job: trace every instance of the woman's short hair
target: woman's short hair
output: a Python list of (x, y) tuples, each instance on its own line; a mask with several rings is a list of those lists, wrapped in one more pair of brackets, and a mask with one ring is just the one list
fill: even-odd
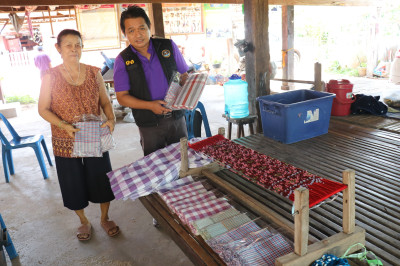
[(151, 26), (150, 20), (145, 11), (140, 7), (136, 5), (134, 5), (129, 7), (121, 13), (120, 24), (121, 29), (124, 34), (125, 34), (125, 20), (129, 18), (135, 18), (142, 17), (150, 30), (150, 24)]
[(70, 29), (65, 29), (63, 30), (58, 34), (57, 39), (57, 43), (60, 47), (62, 40), (62, 38), (67, 35), (73, 35), (78, 36), (81, 40), (82, 42), (82, 37), (80, 32), (76, 30)]

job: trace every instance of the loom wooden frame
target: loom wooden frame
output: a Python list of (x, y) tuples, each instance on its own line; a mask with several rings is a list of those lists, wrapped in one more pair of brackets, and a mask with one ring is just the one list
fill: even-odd
[[(181, 164), (180, 177), (191, 175), (199, 175), (204, 176), (215, 185), (222, 189), (236, 200), (256, 213), (261, 217), (271, 221), (284, 229), (294, 236), (294, 252), (276, 259), (275, 265), (282, 266), (308, 265), (326, 253), (333, 254), (340, 257), (346, 252), (348, 248), (354, 244), (359, 243), (365, 244), (365, 229), (355, 225), (355, 171), (350, 169), (344, 170), (342, 174), (343, 182), (347, 187), (343, 192), (343, 231), (319, 241), (309, 236), (309, 191), (305, 188), (299, 187), (295, 192), (294, 210), (295, 216), (294, 225), (272, 210), (263, 204), (217, 176), (212, 172), (219, 171), (218, 167), (212, 166), (205, 166), (197, 168), (189, 168), (188, 162), (187, 143), (187, 138), (181, 138)], [(225, 130), (220, 127), (218, 134), (224, 135)], [(358, 248), (351, 249), (350, 253), (355, 252)]]

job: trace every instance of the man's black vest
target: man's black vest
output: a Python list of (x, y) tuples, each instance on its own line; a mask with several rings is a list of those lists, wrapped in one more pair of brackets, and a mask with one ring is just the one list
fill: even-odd
[[(130, 86), (129, 94), (139, 99), (148, 101), (152, 100), (141, 62), (138, 56), (133, 52), (131, 47), (129, 46), (121, 52), (121, 56), (124, 61), (129, 76)], [(152, 43), (168, 82), (169, 84), (174, 71), (178, 71), (174, 57), (172, 44), (169, 39), (155, 39), (151, 38), (150, 40)], [(132, 113), (136, 123), (140, 127), (149, 127), (158, 125), (158, 117), (152, 111), (144, 109), (136, 109), (132, 108)], [(178, 110), (171, 113), (176, 120), (184, 115), (184, 111)]]

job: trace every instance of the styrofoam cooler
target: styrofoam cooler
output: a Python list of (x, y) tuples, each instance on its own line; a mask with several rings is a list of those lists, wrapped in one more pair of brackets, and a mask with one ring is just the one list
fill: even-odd
[(335, 94), (309, 90), (295, 90), (282, 93), (258, 97), (262, 123), (263, 132), (264, 136), (268, 137), (286, 144), (292, 143), (321, 135), (328, 132), (332, 103)]

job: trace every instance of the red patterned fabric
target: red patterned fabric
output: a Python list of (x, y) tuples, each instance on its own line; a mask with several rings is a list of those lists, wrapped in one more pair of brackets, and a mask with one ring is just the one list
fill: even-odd
[(260, 153), (224, 138), (222, 135), (217, 135), (193, 144), (189, 144), (189, 147), (203, 153), (212, 158), (229, 167), (232, 171), (264, 188), (275, 192), (294, 201), (294, 190), (299, 187), (304, 187), (309, 189), (309, 206), (311, 207), (348, 187), (346, 185), (333, 181), (325, 179), (293, 166), (268, 156)]

